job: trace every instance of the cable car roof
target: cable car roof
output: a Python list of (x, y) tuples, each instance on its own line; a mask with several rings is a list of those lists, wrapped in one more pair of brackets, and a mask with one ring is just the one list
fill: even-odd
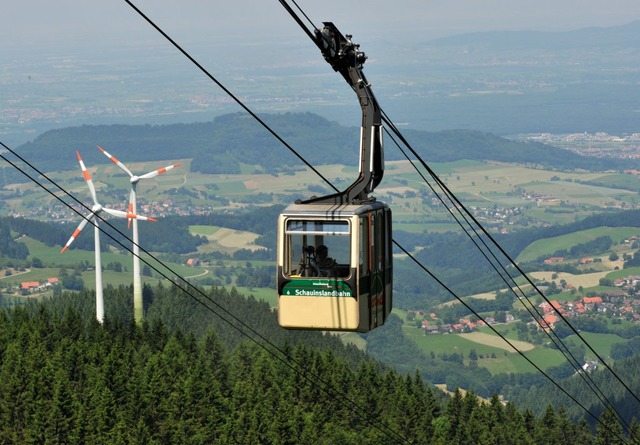
[(384, 202), (373, 201), (361, 204), (322, 204), (318, 203), (306, 204), (294, 204), (290, 205), (282, 211), (282, 215), (301, 216), (320, 216), (330, 218), (341, 216), (350, 216), (363, 214), (377, 209), (386, 208), (387, 206)]

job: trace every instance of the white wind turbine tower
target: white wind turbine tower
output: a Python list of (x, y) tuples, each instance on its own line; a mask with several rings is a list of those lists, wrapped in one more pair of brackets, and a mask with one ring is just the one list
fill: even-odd
[[(113, 216), (122, 218), (139, 219), (155, 221), (153, 218), (148, 218), (143, 216), (139, 216), (131, 212), (125, 212), (104, 207), (98, 202), (94, 185), (90, 176), (78, 151), (76, 151), (77, 157), (81, 167), (85, 181), (86, 181), (94, 203), (91, 209), (91, 214), (84, 218), (60, 252), (63, 253), (79, 235), (88, 222), (103, 211)], [(100, 239), (99, 235), (98, 218), (93, 221), (94, 229), (95, 254), (96, 292), (96, 317), (101, 324), (104, 319), (104, 305), (101, 264)]]
[[(144, 315), (141, 280), (139, 240), (137, 220), (133, 218), (133, 283), (134, 317), (137, 324), (141, 323)], [(140, 176), (135, 175), (121, 162), (101, 147), (98, 145), (98, 149), (130, 177), (131, 189), (129, 207), (129, 213), (136, 215), (137, 209), (137, 198), (136, 189), (137, 185), (140, 180), (153, 178), (168, 171), (180, 165), (181, 164), (173, 164), (164, 168), (158, 169)]]

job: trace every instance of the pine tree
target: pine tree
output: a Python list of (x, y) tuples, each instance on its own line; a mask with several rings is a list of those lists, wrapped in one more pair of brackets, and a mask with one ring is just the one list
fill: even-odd
[(599, 421), (596, 427), (595, 442), (596, 445), (621, 445), (625, 443), (622, 427), (617, 417), (615, 412), (611, 407), (607, 407), (603, 412), (599, 418)]
[(640, 445), (640, 423), (638, 423), (638, 422), (635, 417), (634, 417), (631, 422), (629, 432), (629, 443), (632, 445)]

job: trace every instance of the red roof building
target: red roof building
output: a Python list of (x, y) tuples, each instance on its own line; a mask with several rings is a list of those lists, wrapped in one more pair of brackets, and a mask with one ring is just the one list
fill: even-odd
[(21, 285), (22, 290), (28, 290), (37, 288), (41, 285), (40, 284), (39, 282), (22, 282)]
[(602, 304), (603, 301), (601, 297), (597, 296), (595, 297), (584, 297), (582, 300), (584, 304)]

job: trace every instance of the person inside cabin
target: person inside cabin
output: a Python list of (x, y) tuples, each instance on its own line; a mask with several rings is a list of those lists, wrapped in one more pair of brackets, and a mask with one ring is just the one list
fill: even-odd
[(332, 258), (328, 256), (328, 248), (324, 245), (319, 245), (316, 250), (315, 266), (318, 270), (320, 276), (334, 276), (336, 269), (337, 265), (336, 261)]

